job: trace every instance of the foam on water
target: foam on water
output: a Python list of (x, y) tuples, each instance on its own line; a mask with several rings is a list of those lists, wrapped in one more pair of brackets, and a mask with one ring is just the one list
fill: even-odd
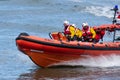
[[(119, 1), (111, 0), (104, 0), (106, 1), (96, 0), (98, 1), (93, 0), (87, 1), (89, 0), (70, 0), (70, 1), (78, 3), (82, 5), (83, 6), (85, 6), (85, 9), (81, 11), (86, 12), (87, 12), (96, 16), (103, 16), (108, 18), (112, 18), (113, 16), (113, 11), (109, 10), (111, 9), (115, 6), (113, 5), (118, 5), (119, 7)], [(92, 3), (91, 4), (91, 2), (92, 2)], [(101, 5), (101, 3), (102, 3), (102, 4)], [(112, 4), (111, 5), (111, 3), (112, 3)]]
[(116, 67), (120, 66), (120, 59), (119, 61), (120, 57), (119, 55), (112, 54), (114, 55), (101, 56), (103, 55), (95, 57), (87, 56), (87, 59), (80, 59), (69, 61), (67, 61), (57, 64), (54, 65), (60, 65), (73, 66), (79, 66), (92, 67)]
[(82, 2), (82, 0), (71, 0), (69, 1), (78, 2)]
[(86, 6), (85, 12), (87, 12), (97, 16), (104, 16), (108, 18), (112, 18), (113, 16), (113, 12), (109, 9), (111, 9), (111, 7), (105, 6), (88, 6), (87, 8)]
[(86, 66), (97, 67), (109, 67), (120, 66), (120, 60), (119, 62), (120, 56), (116, 55), (110, 55), (108, 56), (102, 56), (94, 58), (91, 57), (86, 60), (81, 61), (80, 65), (81, 64)]

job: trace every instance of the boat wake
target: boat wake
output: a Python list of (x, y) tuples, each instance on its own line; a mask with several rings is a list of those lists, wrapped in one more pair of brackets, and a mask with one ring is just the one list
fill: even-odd
[[(94, 3), (90, 4), (91, 0), (90, 2), (86, 0), (87, 1), (81, 0), (70, 0), (70, 1), (78, 3), (81, 3), (82, 6), (86, 5), (85, 6), (84, 10), (81, 11), (86, 12), (92, 14), (96, 16), (103, 16), (108, 18), (112, 18), (113, 16), (113, 11), (112, 13), (110, 4), (107, 0), (106, 3), (106, 4), (104, 5), (100, 3), (102, 2), (100, 0), (98, 4), (98, 0), (97, 2), (93, 0), (93, 2)], [(110, 5), (105, 5), (107, 4), (109, 4)], [(87, 6), (86, 4), (87, 2)], [(111, 0), (111, 2), (112, 2), (112, 1)], [(83, 4), (85, 5), (82, 5)], [(97, 5), (96, 6), (96, 4), (97, 4)]]
[(83, 60), (79, 59), (70, 61), (61, 62), (63, 63), (54, 64), (54, 66), (62, 65), (67, 66), (71, 66), (76, 67), (77, 66), (90, 67), (119, 67), (120, 65), (120, 55), (111, 55), (107, 56), (102, 56), (96, 57), (92, 57), (90, 56), (86, 58), (88, 59), (81, 59)]
[(112, 18), (113, 16), (113, 12), (109, 10), (112, 8), (107, 6), (105, 7), (104, 5), (104, 9), (102, 6), (88, 6), (87, 8), (86, 6), (85, 12), (87, 12), (93, 14), (97, 16), (104, 16), (108, 18)]

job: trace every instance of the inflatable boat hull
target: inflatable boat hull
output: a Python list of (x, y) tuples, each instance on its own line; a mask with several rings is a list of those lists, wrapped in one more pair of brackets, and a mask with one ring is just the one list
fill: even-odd
[(96, 43), (85, 42), (69, 41), (70, 42), (65, 41), (61, 41), (50, 39), (42, 38), (34, 36), (25, 35), (21, 35), (16, 38), (16, 43), (19, 50), (29, 56), (33, 62), (39, 66), (44, 67), (49, 67), (53, 65), (58, 64), (62, 62), (74, 60), (79, 59), (84, 59), (88, 57), (88, 56), (92, 56), (95, 57), (93, 56), (108, 55), (115, 54), (120, 55), (120, 42), (108, 43), (98, 43), (94, 44)]

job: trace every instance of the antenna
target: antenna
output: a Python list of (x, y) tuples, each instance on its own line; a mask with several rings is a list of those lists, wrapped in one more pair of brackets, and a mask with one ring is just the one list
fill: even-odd
[[(112, 24), (115, 24), (117, 22), (116, 18), (116, 14), (118, 10), (118, 5), (115, 5), (113, 9), (110, 9), (114, 11), (114, 15), (113, 19)], [(113, 43), (115, 39), (116, 29), (114, 29), (113, 39)]]
[(114, 11), (114, 15), (112, 23), (113, 23), (113, 24), (117, 22), (116, 19), (116, 14), (118, 10), (118, 5), (115, 5), (113, 9), (110, 9)]

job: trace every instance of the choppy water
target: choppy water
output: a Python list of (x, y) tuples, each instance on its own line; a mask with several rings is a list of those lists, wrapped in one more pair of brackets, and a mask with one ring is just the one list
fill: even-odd
[[(113, 6), (117, 4), (120, 6), (120, 1), (118, 0), (66, 0), (17, 0), (0, 0), (0, 35), (1, 33), (0, 40), (0, 80), (49, 80), (47, 79), (54, 80), (119, 80), (120, 78), (120, 56), (116, 55), (107, 56), (107, 57), (102, 56), (98, 58), (94, 59), (93, 58), (89, 58), (89, 60), (78, 61), (68, 62), (67, 61), (68, 66), (69, 64), (76, 65), (80, 66), (81, 65), (85, 67), (69, 67), (49, 68), (45, 69), (39, 68), (25, 55), (18, 51), (15, 44), (15, 39), (18, 35), (18, 34), (22, 32), (26, 32), (30, 34), (39, 36), (44, 37), (49, 37), (47, 33), (54, 31), (62, 31), (63, 29), (63, 22), (64, 20), (68, 20), (72, 23), (74, 23), (79, 27), (81, 28), (81, 24), (84, 22), (88, 22), (90, 26), (103, 24), (107, 23), (111, 23), (113, 15), (114, 14), (110, 10)], [(111, 36), (105, 36), (109, 38)]]

